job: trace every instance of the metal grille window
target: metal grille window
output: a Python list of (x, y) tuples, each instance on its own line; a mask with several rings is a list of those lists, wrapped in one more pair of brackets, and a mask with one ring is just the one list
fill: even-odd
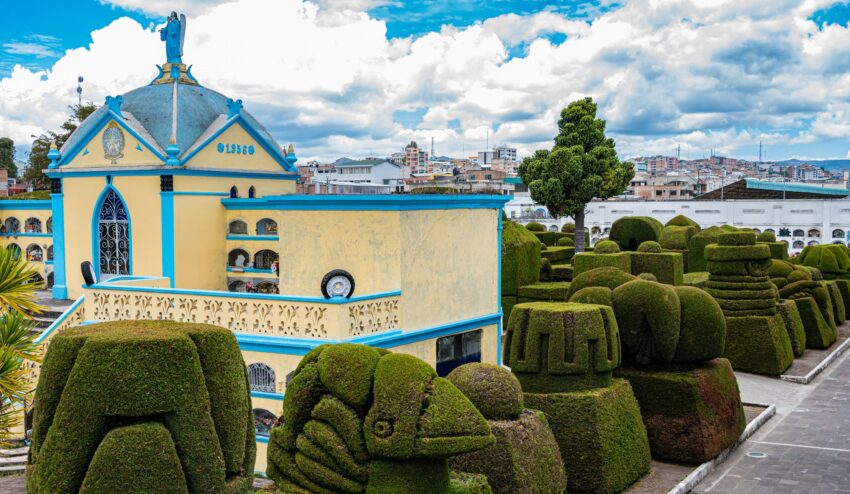
[(273, 251), (269, 250), (261, 250), (255, 255), (254, 266), (257, 269), (263, 269), (265, 270), (272, 269), (272, 265), (278, 261), (279, 257), (277, 253)]
[(98, 229), (99, 262), (100, 274), (105, 275), (120, 275), (129, 274), (130, 270), (129, 262), (129, 223), (126, 207), (115, 191), (110, 190), (103, 201), (99, 215)]
[(229, 225), (229, 234), (248, 234), (248, 227), (246, 222), (238, 220), (234, 220)]
[(18, 219), (14, 217), (9, 217), (11, 218), (6, 219), (3, 225), (4, 231), (6, 233), (18, 233), (20, 230), (20, 223)]
[(42, 225), (41, 221), (37, 218), (31, 217), (26, 220), (25, 225), (25, 231), (29, 233), (42, 233)]
[(275, 372), (271, 367), (263, 363), (254, 363), (249, 365), (248, 366), (248, 372), (250, 387), (252, 391), (268, 392), (273, 393), (275, 392)]

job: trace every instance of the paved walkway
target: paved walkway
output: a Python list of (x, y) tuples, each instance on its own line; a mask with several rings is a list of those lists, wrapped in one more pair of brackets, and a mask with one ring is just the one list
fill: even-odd
[[(741, 373), (737, 374), (742, 397), (747, 402), (777, 404), (777, 414), (760, 430), (712, 474), (698, 485), (693, 493), (744, 494), (809, 494), (850, 493), (850, 353), (849, 351), (809, 385), (805, 386)], [(761, 458), (752, 457), (753, 452), (767, 455)]]

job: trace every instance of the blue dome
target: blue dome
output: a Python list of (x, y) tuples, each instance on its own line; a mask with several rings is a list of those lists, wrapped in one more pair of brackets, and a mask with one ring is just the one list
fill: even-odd
[[(182, 157), (206, 130), (221, 116), (228, 116), (228, 98), (217, 92), (198, 85), (176, 84), (176, 106), (174, 100), (174, 84), (155, 84), (141, 87), (124, 94), (120, 112), (131, 114), (163, 153), (168, 146), (172, 134), (173, 113), (176, 108), (177, 118), (176, 142)], [(71, 149), (88, 134), (89, 130), (100, 122), (102, 117), (108, 110), (107, 105), (103, 105), (85, 120), (63, 146), (62, 152)], [(265, 128), (243, 109), (241, 115), (269, 144), (280, 150), (279, 146)]]

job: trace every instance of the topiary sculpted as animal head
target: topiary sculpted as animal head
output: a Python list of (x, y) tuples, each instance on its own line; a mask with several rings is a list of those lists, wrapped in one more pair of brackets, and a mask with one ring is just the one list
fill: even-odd
[(267, 474), (282, 488), (300, 492), (390, 492), (434, 492), (448, 490), (449, 480), (446, 458), (486, 447), (495, 441), (486, 420), (465, 396), (448, 380), (438, 377), (428, 364), (412, 356), (355, 344), (322, 345), (306, 355), (299, 365), (286, 391), (282, 414), (283, 424), (272, 430), (269, 445)]

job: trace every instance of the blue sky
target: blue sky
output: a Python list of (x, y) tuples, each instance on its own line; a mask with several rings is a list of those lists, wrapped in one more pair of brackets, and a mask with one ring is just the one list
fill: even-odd
[(188, 13), (187, 56), (197, 76), (225, 94), (240, 97), (282, 143), (295, 142), (303, 158), (327, 159), (342, 155), (358, 156), (393, 152), (412, 139), (428, 142), (434, 137), (439, 154), (457, 155), (484, 147), (485, 141), (515, 145), (524, 153), (550, 145), (559, 109), (573, 99), (593, 95), (623, 156), (681, 151), (684, 157), (706, 156), (713, 148), (724, 154), (754, 159), (761, 140), (768, 158), (850, 158), (850, 4), (828, 0), (717, 0), (709, 6), (696, 0), (486, 1), (316, 0), (315, 4), (296, 0), (52, 0), (37, 2), (10, 2), (5, 13), (13, 20), (0, 35), (0, 135), (12, 135), (24, 154), (30, 134), (57, 127), (73, 100), (76, 74), (85, 75), (84, 95), (95, 102), (148, 82), (162, 51), (153, 29), (172, 8)]

